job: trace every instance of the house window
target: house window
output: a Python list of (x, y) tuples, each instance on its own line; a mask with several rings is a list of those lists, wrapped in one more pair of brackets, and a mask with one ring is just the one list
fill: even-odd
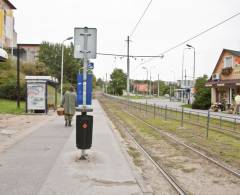
[(224, 68), (232, 67), (233, 63), (233, 56), (226, 56), (224, 59)]

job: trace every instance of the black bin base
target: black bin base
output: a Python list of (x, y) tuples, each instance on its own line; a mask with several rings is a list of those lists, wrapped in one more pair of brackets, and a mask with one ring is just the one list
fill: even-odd
[(76, 145), (78, 149), (90, 149), (92, 145), (92, 141), (93, 125), (93, 116), (87, 115), (77, 115), (76, 118)]

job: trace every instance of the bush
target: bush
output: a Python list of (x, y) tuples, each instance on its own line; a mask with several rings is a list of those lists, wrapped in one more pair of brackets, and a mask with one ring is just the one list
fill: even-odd
[[(12, 99), (13, 100), (17, 99), (17, 95), (16, 91), (17, 87), (17, 81), (16, 70), (13, 66), (11, 60), (8, 61), (4, 63), (0, 63), (0, 98)], [(20, 74), (20, 99), (24, 100), (25, 94), (25, 88), (24, 75), (22, 74)]]
[(205, 74), (203, 77), (199, 77), (196, 81), (195, 88), (196, 91), (195, 96), (195, 100), (192, 105), (192, 108), (195, 109), (205, 109), (205, 110), (210, 108), (211, 104), (211, 91), (210, 89), (205, 87), (205, 85), (207, 81), (207, 77)]

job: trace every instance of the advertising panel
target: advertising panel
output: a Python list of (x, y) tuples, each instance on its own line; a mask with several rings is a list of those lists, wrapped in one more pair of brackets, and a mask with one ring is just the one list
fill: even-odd
[(46, 89), (46, 84), (42, 83), (29, 83), (27, 86), (27, 106), (28, 110), (43, 110), (47, 109), (44, 107), (46, 106), (45, 103), (46, 93), (45, 95)]

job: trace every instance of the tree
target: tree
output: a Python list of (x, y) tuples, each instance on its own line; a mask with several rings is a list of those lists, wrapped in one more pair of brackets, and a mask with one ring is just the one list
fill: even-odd
[(37, 61), (33, 63), (23, 63), (21, 66), (21, 70), (24, 74), (29, 75), (48, 75), (48, 71), (49, 71), (48, 67), (42, 62)]
[[(39, 62), (43, 63), (47, 66), (49, 74), (52, 76), (54, 76), (60, 80), (61, 78), (61, 71), (62, 45), (58, 43), (55, 44), (47, 42), (43, 42), (40, 47), (39, 54)], [(64, 75), (63, 79), (64, 83), (70, 83), (74, 85), (76, 85), (76, 76), (83, 62), (78, 59), (75, 59), (73, 55), (73, 45), (72, 43), (69, 47), (64, 46)]]
[(93, 73), (92, 82), (92, 86), (94, 90), (96, 87), (96, 82), (97, 84), (96, 77)]
[(102, 88), (104, 84), (104, 81), (100, 78), (98, 78), (96, 84), (99, 88)]
[[(16, 62), (10, 58), (5, 62), (1, 62), (0, 65), (0, 98), (12, 99), (13, 100), (17, 98), (16, 87), (17, 80), (16, 71)], [(20, 97), (23, 101), (25, 94), (25, 82), (24, 78), (26, 76), (22, 73), (20, 73)]]
[(159, 81), (159, 95), (162, 96), (166, 94), (169, 94), (169, 86), (164, 83), (166, 82), (162, 81)]
[(108, 87), (109, 93), (117, 95), (121, 95), (123, 94), (123, 90), (126, 89), (127, 79), (127, 75), (124, 73), (122, 69), (119, 69), (115, 68), (110, 76), (111, 80)]
[(211, 91), (210, 89), (205, 87), (205, 85), (208, 79), (208, 77), (207, 75), (203, 75), (203, 77), (199, 77), (196, 81), (195, 86), (195, 91), (196, 91), (194, 96), (195, 98), (194, 103), (193, 101), (192, 108), (195, 109), (209, 109), (209, 108), (211, 105)]

